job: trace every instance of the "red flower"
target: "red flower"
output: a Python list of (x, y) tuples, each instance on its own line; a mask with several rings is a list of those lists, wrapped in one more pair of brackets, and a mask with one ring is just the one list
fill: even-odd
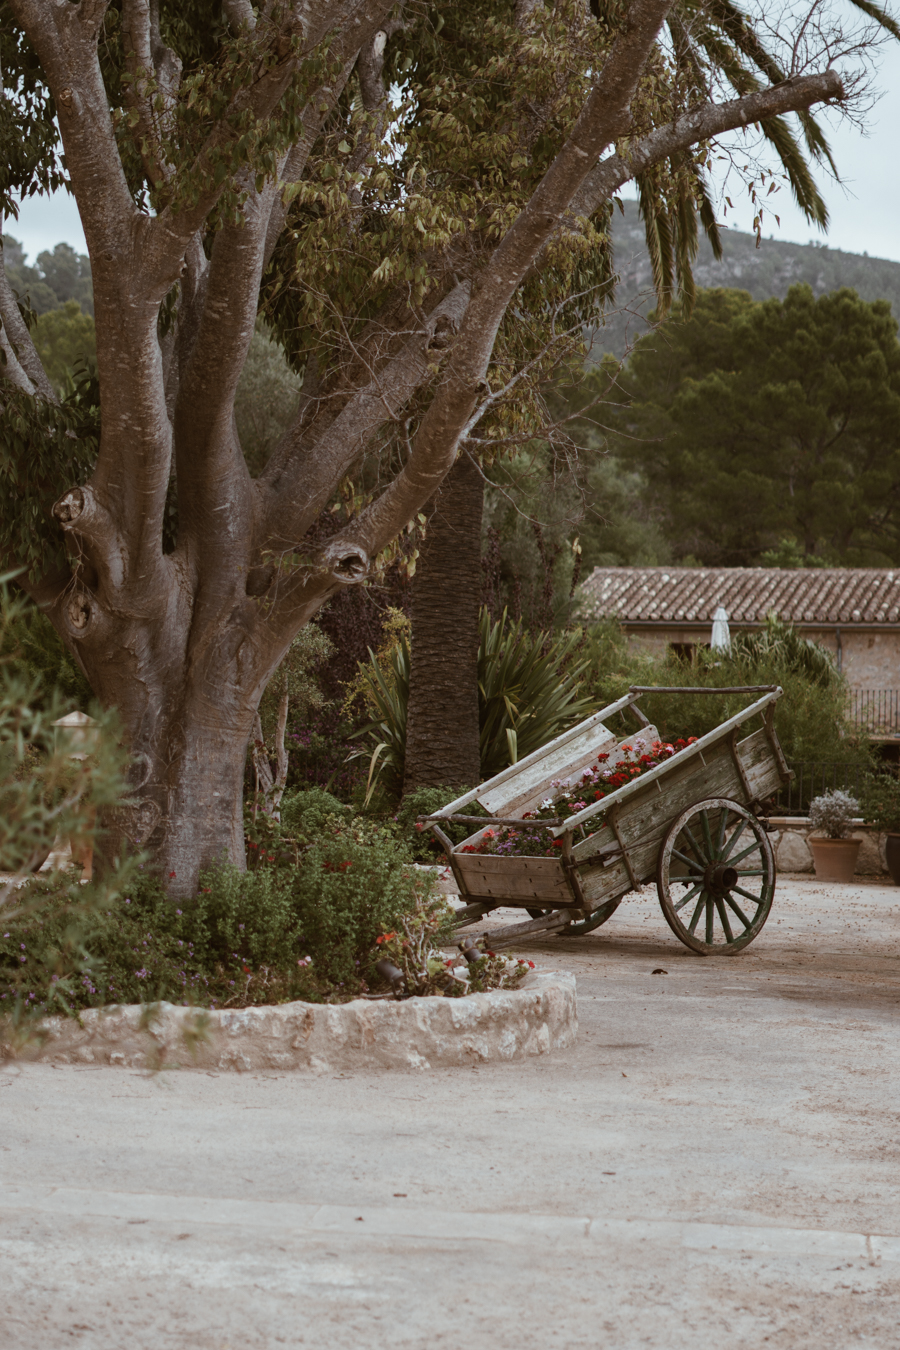
[(169, 873), (169, 878), (171, 879), (176, 877), (176, 873), (177, 872), (173, 871)]

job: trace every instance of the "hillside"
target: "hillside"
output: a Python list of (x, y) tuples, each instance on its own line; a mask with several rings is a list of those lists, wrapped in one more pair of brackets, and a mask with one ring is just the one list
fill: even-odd
[[(738, 231), (722, 230), (724, 258), (716, 263), (707, 239), (702, 234), (694, 272), (698, 287), (737, 287), (748, 291), (755, 300), (784, 296), (791, 284), (808, 283), (817, 296), (846, 286), (854, 288), (863, 300), (888, 299), (900, 321), (900, 263), (846, 252), (813, 243), (802, 245), (764, 238), (757, 249), (754, 235)], [(628, 311), (611, 315), (604, 329), (597, 333), (594, 351), (597, 360), (606, 350), (622, 356), (628, 344), (647, 330), (642, 317), (654, 307), (651, 266), (636, 202), (626, 201), (624, 218), (616, 209), (614, 228), (615, 263), (621, 279), (617, 303)]]

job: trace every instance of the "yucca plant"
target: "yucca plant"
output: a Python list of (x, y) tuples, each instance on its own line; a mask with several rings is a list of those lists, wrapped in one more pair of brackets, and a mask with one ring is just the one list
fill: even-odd
[(765, 664), (800, 674), (824, 687), (828, 687), (840, 684), (840, 675), (834, 662), (827, 650), (820, 644), (804, 637), (790, 624), (780, 619), (775, 612), (769, 612), (763, 627), (759, 630), (742, 632), (735, 635), (731, 643), (731, 655), (733, 660), (755, 666)]
[(588, 716), (596, 706), (590, 698), (578, 695), (588, 664), (587, 659), (574, 660), (581, 636), (578, 630), (562, 635), (526, 632), (521, 620), (513, 625), (506, 610), (494, 624), (487, 609), (481, 609), (478, 673), (482, 779), (488, 778), (547, 743), (567, 727)]
[[(386, 775), (388, 787), (399, 794), (402, 784), (404, 767), (410, 671), (410, 656), (408, 638), (403, 633), (391, 650), (384, 667), (369, 647), (369, 663), (360, 663), (359, 688), (367, 703), (375, 712), (375, 717), (361, 729), (361, 733), (376, 741), (370, 757), (365, 802), (367, 806), (382, 774)], [(360, 751), (348, 757), (353, 760), (366, 752)]]
[[(522, 622), (512, 623), (506, 610), (495, 623), (484, 608), (481, 611), (478, 662), (481, 773), (484, 780), (519, 760), (595, 710), (595, 701), (578, 693), (588, 665), (588, 659), (575, 659), (581, 636), (578, 631), (563, 635), (526, 632)], [(375, 743), (370, 754), (366, 801), (370, 801), (376, 785), (384, 774), (390, 789), (399, 793), (403, 779), (409, 687), (410, 652), (408, 639), (404, 634), (381, 663), (370, 649), (370, 661), (360, 666), (360, 688), (376, 716), (360, 730)]]

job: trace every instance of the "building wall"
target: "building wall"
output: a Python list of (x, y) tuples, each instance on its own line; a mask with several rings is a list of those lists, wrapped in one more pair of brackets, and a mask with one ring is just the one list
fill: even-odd
[[(841, 668), (852, 689), (867, 690), (900, 689), (900, 629), (870, 630), (857, 630), (841, 628)], [(696, 628), (683, 625), (674, 625), (657, 628), (642, 628), (625, 625), (630, 647), (635, 651), (654, 656), (662, 656), (670, 645), (708, 644), (711, 636), (711, 627)], [(821, 644), (838, 660), (838, 640), (835, 628), (804, 628), (803, 635)]]
[(900, 689), (900, 632), (889, 630), (882, 633), (872, 632), (842, 632), (843, 659), (842, 670), (851, 687), (857, 689)]

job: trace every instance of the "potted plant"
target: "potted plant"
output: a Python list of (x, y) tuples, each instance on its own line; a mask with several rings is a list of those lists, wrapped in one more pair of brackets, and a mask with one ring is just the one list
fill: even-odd
[(888, 871), (895, 884), (900, 884), (900, 778), (894, 773), (886, 772), (870, 776), (864, 788), (862, 808), (865, 821), (885, 834), (885, 860)]
[(833, 790), (811, 800), (808, 819), (814, 831), (824, 831), (825, 838), (809, 837), (807, 841), (813, 856), (817, 879), (825, 881), (852, 882), (861, 841), (848, 837), (854, 818), (861, 809), (857, 800), (841, 790)]

